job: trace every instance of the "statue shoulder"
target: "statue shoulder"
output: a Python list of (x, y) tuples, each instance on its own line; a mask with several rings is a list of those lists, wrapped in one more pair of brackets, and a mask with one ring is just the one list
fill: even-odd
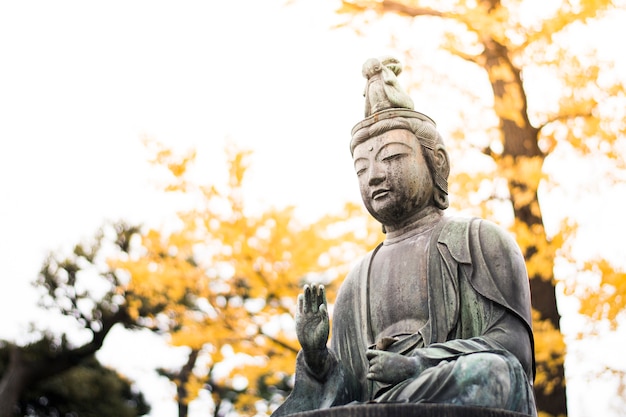
[(470, 238), (469, 240), (470, 225), (476, 218), (452, 217), (442, 217), (436, 228), (434, 238), (437, 239), (437, 243), (446, 246), (451, 256), (457, 263), (466, 264), (471, 263)]
[(471, 264), (470, 283), (480, 294), (512, 311), (524, 321), (529, 329), (531, 324), (530, 305), (530, 293), (528, 277), (524, 259), (517, 243), (509, 232), (492, 222), (484, 219), (475, 218), (462, 220), (456, 219), (448, 222), (442, 231), (442, 235), (451, 233), (448, 228), (457, 232), (465, 230), (465, 243), (461, 244), (462, 240), (459, 235), (449, 241), (457, 243), (457, 247), (448, 247), (453, 256), (467, 256), (463, 263)]
[(512, 256), (515, 258), (519, 257), (523, 264), (523, 259), (521, 253), (517, 244), (509, 232), (505, 230), (491, 221), (479, 218), (451, 217), (447, 217), (441, 220), (444, 223), (438, 236), (438, 242), (445, 245), (454, 259), (460, 263), (472, 263), (472, 253), (480, 252), (485, 260), (495, 260), (503, 256)]
[(502, 257), (507, 258), (510, 262), (519, 264), (515, 266), (525, 269), (525, 263), (520, 248), (510, 232), (490, 221), (482, 219), (476, 219), (476, 226), (472, 227), (477, 235), (476, 238), (480, 243), (480, 248), (486, 261), (496, 261)]

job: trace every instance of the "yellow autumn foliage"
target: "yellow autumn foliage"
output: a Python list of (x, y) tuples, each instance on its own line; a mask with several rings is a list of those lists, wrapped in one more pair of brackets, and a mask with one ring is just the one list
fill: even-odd
[(292, 317), (297, 297), (305, 283), (312, 281), (327, 284), (329, 300), (333, 301), (337, 278), (346, 274), (350, 262), (370, 248), (381, 235), (380, 230), (375, 230), (362, 209), (354, 204), (347, 204), (341, 213), (324, 216), (309, 225), (298, 221), (294, 207), (270, 208), (254, 213), (248, 211), (245, 196), (245, 179), (250, 152), (227, 146), (228, 179), (226, 185), (199, 183), (190, 178), (196, 156), (195, 151), (178, 154), (158, 143), (145, 142), (153, 154), (152, 163), (169, 173), (169, 180), (162, 185), (165, 191), (183, 195), (195, 204), (176, 214), (176, 227), (169, 226), (166, 230), (151, 229), (142, 234), (142, 256), (110, 261), (113, 268), (126, 270), (131, 278), (126, 289), (127, 305), (134, 319), (168, 334), (171, 345), (190, 347), (207, 365), (206, 372), (185, 377), (177, 375), (172, 382), (185, 385), (187, 396), (177, 400), (182, 404), (189, 404), (203, 388), (210, 390), (216, 407), (228, 400), (241, 415), (254, 415), (259, 401), (269, 405), (287, 393), (298, 347)]
[(204, 388), (204, 382), (203, 378), (192, 375), (190, 379), (185, 383), (185, 388), (188, 395), (186, 398), (180, 399), (183, 404), (188, 405), (190, 401), (197, 397), (202, 389)]
[[(490, 91), (466, 88), (469, 83), (480, 87), (482, 80), (470, 80), (464, 73), (453, 87), (468, 98), (469, 106), (479, 104), (482, 112), (488, 114), (483, 125), (468, 133), (470, 125), (461, 113), (459, 125), (451, 139), (463, 142), (471, 134), (484, 137), (488, 147), (479, 150), (492, 158), (497, 168), (454, 173), (450, 183), (451, 205), (453, 209), (489, 218), (501, 213), (506, 205), (515, 219), (503, 216), (517, 240), (526, 259), (532, 290), (539, 292), (532, 300), (537, 312), (536, 329), (538, 372), (535, 386), (540, 416), (567, 414), (563, 363), (565, 346), (559, 332), (559, 316), (556, 301), (560, 288), (581, 298), (580, 312), (593, 320), (607, 320), (614, 327), (626, 309), (626, 277), (622, 271), (602, 258), (581, 262), (570, 257), (568, 241), (576, 235), (565, 223), (549, 237), (544, 227), (547, 223), (539, 200), (541, 184), (551, 183), (544, 171), (544, 163), (554, 150), (573, 149), (579, 157), (600, 156), (603, 163), (611, 164), (621, 181), (626, 164), (624, 141), (626, 137), (626, 81), (610, 61), (603, 59), (591, 48), (583, 50), (572, 47), (567, 35), (620, 7), (617, 3), (607, 0), (562, 1), (531, 11), (531, 3), (517, 0), (480, 2), (461, 0), (438, 2), (426, 0), (342, 0), (339, 12), (346, 17), (344, 24), (367, 36), (372, 32), (382, 36), (376, 25), (380, 20), (389, 32), (390, 44), (399, 37), (423, 42), (427, 34), (419, 23), (437, 19), (443, 29), (432, 38), (440, 39), (438, 48), (478, 67), (489, 81)], [(408, 78), (413, 68), (420, 87), (428, 87), (429, 77), (419, 77), (424, 68), (452, 79), (451, 66), (437, 66), (437, 57), (430, 63), (429, 56), (413, 54), (409, 47), (405, 55)], [(554, 275), (555, 259), (564, 260), (576, 266), (578, 279), (566, 279)], [(393, 28), (384, 25), (387, 15), (405, 16), (406, 24), (395, 18)], [(483, 94), (490, 98), (481, 103), (475, 98)], [(558, 278), (566, 285), (557, 287)], [(472, 145), (460, 146), (467, 151)]]
[(612, 264), (604, 259), (593, 259), (588, 261), (583, 262), (578, 271), (583, 274), (588, 274), (597, 278), (594, 280), (588, 279), (599, 283), (596, 285), (589, 285), (585, 282), (578, 281), (571, 283), (567, 290), (571, 294), (577, 293), (580, 300), (580, 312), (595, 321), (607, 321), (612, 329), (616, 329), (618, 325), (618, 318), (626, 309), (626, 271)]

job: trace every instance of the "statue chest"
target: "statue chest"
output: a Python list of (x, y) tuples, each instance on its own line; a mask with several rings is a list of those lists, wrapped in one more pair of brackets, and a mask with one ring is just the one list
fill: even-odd
[(417, 332), (428, 320), (428, 258), (427, 248), (430, 238), (429, 234), (422, 234), (391, 244), (383, 245), (375, 255), (372, 261), (369, 273), (369, 301), (371, 326), (374, 338), (389, 337), (401, 334), (409, 334)]

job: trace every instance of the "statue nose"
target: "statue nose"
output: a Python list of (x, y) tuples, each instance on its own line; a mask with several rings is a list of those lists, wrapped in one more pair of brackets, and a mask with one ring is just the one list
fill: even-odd
[(377, 185), (381, 183), (385, 180), (386, 175), (384, 169), (377, 164), (375, 164), (371, 167), (370, 172), (370, 174), (368, 183), (370, 186)]

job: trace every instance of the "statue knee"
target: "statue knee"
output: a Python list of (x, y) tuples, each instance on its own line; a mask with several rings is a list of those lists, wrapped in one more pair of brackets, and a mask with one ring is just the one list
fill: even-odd
[(499, 408), (504, 408), (508, 401), (511, 391), (511, 381), (508, 362), (502, 356), (492, 353), (477, 353), (460, 358), (463, 377), (461, 378), (463, 387), (460, 402), (467, 405), (472, 405)]

